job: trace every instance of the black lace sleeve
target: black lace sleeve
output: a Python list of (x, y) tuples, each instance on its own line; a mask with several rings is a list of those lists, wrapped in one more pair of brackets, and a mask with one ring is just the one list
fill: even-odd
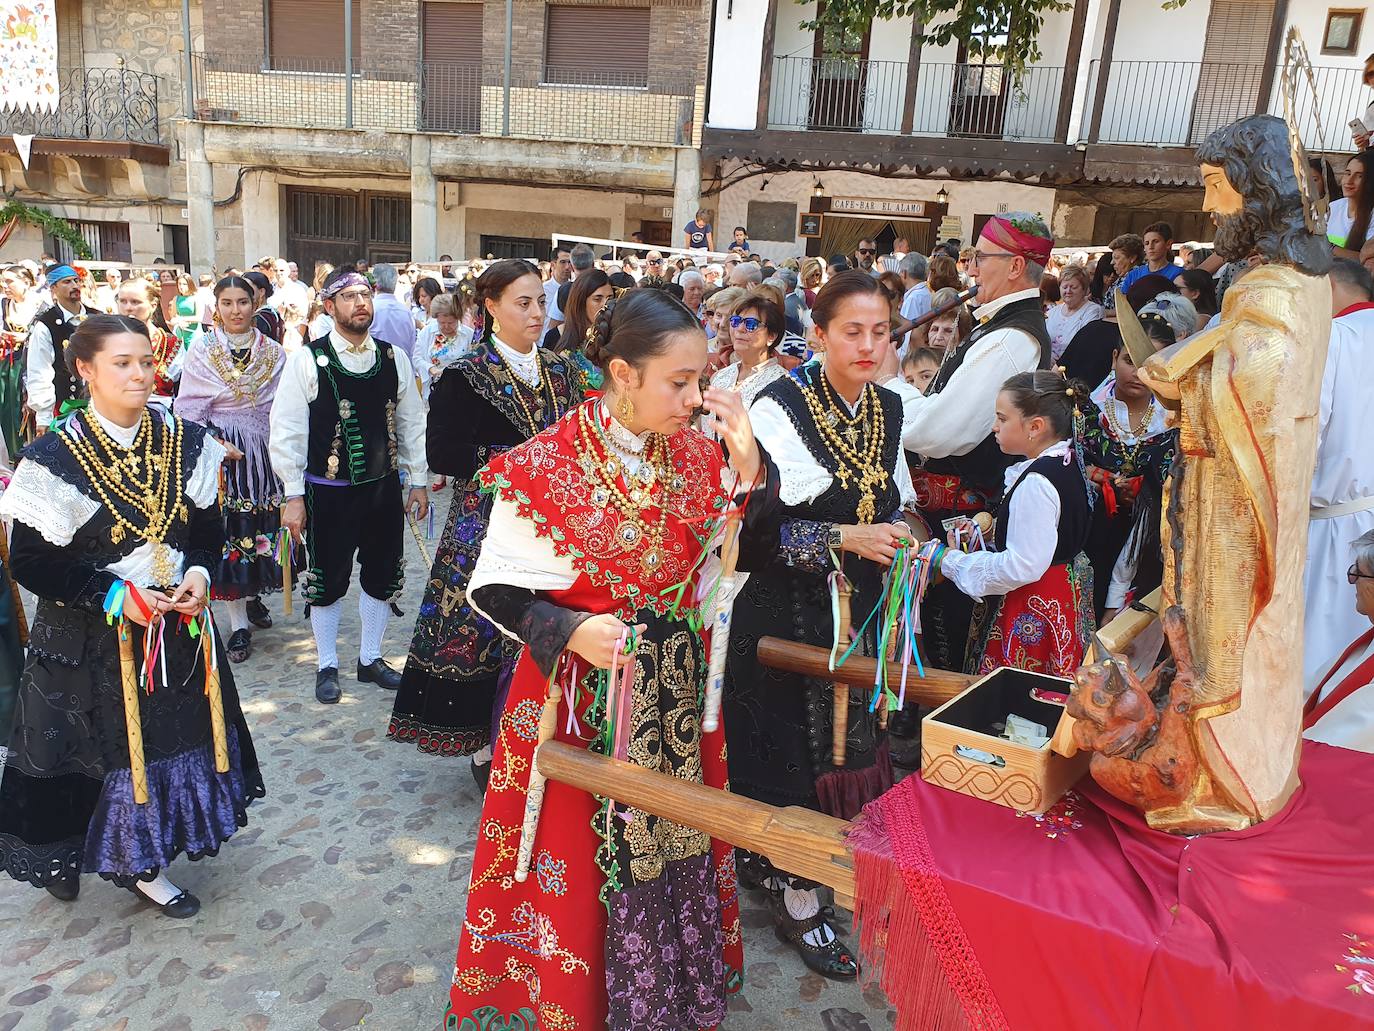
[(225, 523), (217, 500), (211, 506), (204, 508), (191, 508), (184, 567), (201, 566), (208, 570), (213, 578), (220, 565), (226, 539)]
[(450, 367), (432, 384), (426, 426), (426, 452), (428, 466), (434, 474), (464, 478), (473, 475), (472, 460), (474, 439), (476, 398), (460, 370)]
[(18, 583), (39, 597), (93, 612), (100, 612), (105, 595), (117, 578), (114, 574), (101, 570), (92, 562), (82, 557), (75, 547), (58, 547), (45, 540), (38, 531), (21, 522), (15, 522), (9, 549), (11, 572)]
[(553, 604), (531, 590), (505, 585), (492, 584), (476, 588), (472, 593), (472, 599), (477, 607), (502, 626), (512, 630), (528, 647), (532, 658), (545, 677), (551, 674), (560, 655), (564, 652), (573, 633), (592, 613), (569, 609)]

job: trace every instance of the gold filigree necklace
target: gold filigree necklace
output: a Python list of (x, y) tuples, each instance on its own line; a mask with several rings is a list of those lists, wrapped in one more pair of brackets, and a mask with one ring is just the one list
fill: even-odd
[(841, 488), (847, 490), (851, 476), (856, 479), (861, 496), (855, 513), (860, 524), (872, 523), (876, 515), (876, 491), (885, 487), (889, 473), (882, 467), (885, 436), (882, 407), (875, 386), (865, 383), (855, 414), (851, 416), (835, 395), (823, 370), (818, 375), (820, 389), (808, 384), (800, 384), (800, 389), (823, 443), (836, 463), (835, 477), (839, 480)]

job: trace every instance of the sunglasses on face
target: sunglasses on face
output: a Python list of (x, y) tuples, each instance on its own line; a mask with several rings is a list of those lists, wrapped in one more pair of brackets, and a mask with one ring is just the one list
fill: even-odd
[(648, 262), (649, 265), (662, 265), (662, 259), (649, 259)]
[(859, 248), (857, 252), (858, 253), (867, 255), (871, 255), (875, 253), (875, 249), (871, 248)]
[(754, 317), (744, 317), (737, 315), (733, 315), (729, 320), (729, 324), (732, 329), (738, 329), (742, 326), (749, 333), (755, 332), (761, 324), (759, 319)]

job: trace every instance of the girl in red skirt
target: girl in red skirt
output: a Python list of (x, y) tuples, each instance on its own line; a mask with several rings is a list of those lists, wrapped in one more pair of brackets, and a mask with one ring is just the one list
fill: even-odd
[(1058, 676), (1071, 676), (1082, 662), (1094, 625), (1091, 568), (1083, 552), (1090, 520), (1088, 487), (1072, 441), (1077, 389), (1056, 372), (1039, 371), (1015, 375), (1005, 382), (996, 402), (995, 435), (1003, 452), (1027, 457), (1006, 470), (1005, 491), (997, 513), (994, 550), (968, 553), (945, 551), (939, 570), (963, 592), (984, 602), (975, 615), (965, 671), (981, 675), (1006, 666)]

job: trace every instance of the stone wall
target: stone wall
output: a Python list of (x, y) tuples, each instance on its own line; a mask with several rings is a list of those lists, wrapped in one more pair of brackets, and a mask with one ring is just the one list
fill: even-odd
[(184, 59), (180, 0), (142, 0), (137, 4), (107, 4), (83, 0), (81, 7), (81, 28), (84, 63), (87, 68), (115, 67), (121, 58), (126, 69), (158, 75), (158, 104), (164, 142), (173, 141), (169, 120), (181, 115)]

